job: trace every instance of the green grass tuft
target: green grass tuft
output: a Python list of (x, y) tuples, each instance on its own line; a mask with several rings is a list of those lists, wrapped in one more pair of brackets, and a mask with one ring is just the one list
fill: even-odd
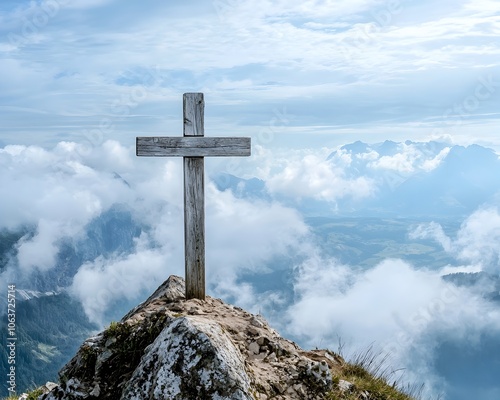
[[(43, 389), (42, 388), (38, 388), (26, 393), (28, 394), (27, 400), (35, 400), (44, 393)], [(2, 399), (4, 400), (18, 400), (20, 396), (21, 395), (11, 395), (8, 397)]]
[(27, 400), (35, 400), (44, 393), (43, 389), (42, 388), (38, 388), (28, 393), (28, 395)]
[[(332, 400), (357, 400), (365, 398), (372, 400), (421, 400), (422, 396), (424, 385), (402, 385), (401, 380), (401, 370), (394, 370), (388, 367), (388, 356), (374, 351), (373, 346), (370, 347), (349, 357), (350, 361), (345, 361), (341, 366), (340, 371), (334, 380), (334, 389), (327, 395), (327, 399)], [(338, 384), (341, 379), (349, 382), (354, 385), (349, 392), (342, 392)], [(344, 349), (339, 346), (340, 352)]]

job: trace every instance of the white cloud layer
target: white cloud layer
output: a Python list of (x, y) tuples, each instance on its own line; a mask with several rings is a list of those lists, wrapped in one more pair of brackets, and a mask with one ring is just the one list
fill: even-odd
[[(444, 338), (458, 342), (465, 341), (473, 347), (479, 343), (484, 332), (500, 333), (500, 310), (482, 297), (486, 288), (458, 288), (440, 277), (454, 269), (450, 265), (436, 271), (415, 268), (405, 260), (389, 259), (365, 272), (327, 257), (318, 248), (302, 215), (296, 210), (273, 200), (238, 198), (230, 191), (221, 192), (207, 179), (206, 194), (207, 228), (207, 279), (209, 292), (256, 311), (277, 306), (281, 311), (272, 322), (300, 339), (303, 345), (336, 348), (339, 336), (355, 349), (375, 342), (375, 347), (391, 353), (393, 365), (407, 369), (406, 380), (420, 381), (425, 377), (433, 391), (444, 389), (433, 366), (436, 350)], [(64, 241), (81, 239), (89, 222), (116, 204), (125, 204), (145, 229), (128, 252), (97, 257), (83, 264), (74, 277), (69, 293), (81, 301), (86, 312), (93, 321), (103, 324), (110, 308), (124, 301), (134, 302), (150, 293), (170, 274), (184, 274), (183, 233), (182, 164), (181, 160), (136, 159), (132, 148), (111, 140), (94, 147), (62, 141), (49, 151), (36, 146), (7, 146), (0, 149), (0, 187), (8, 188), (8, 196), (0, 196), (0, 229), (14, 230), (24, 226), (34, 227), (33, 234), (23, 237), (17, 244), (17, 254), (1, 277), (2, 281), (29, 274), (36, 269), (47, 272), (51, 269)], [(316, 155), (310, 152), (278, 153), (260, 146), (256, 155), (257, 171), (276, 195), (286, 198), (306, 197), (325, 200), (366, 196), (382, 181), (375, 176), (384, 168), (369, 166), (385, 156), (372, 148), (359, 152), (340, 150), (328, 160), (329, 148)], [(412, 234), (412, 238), (435, 239), (464, 266), (459, 270), (483, 270), (499, 274), (500, 213), (497, 206), (484, 206), (465, 220), (455, 237), (451, 237), (436, 223), (419, 226)], [(269, 273), (269, 261), (282, 257), (291, 263), (284, 276), (292, 270), (294, 300), (289, 304), (285, 292), (271, 291), (262, 296), (250, 282), (240, 279), (245, 273)], [(437, 149), (426, 153), (407, 143), (396, 148), (391, 160), (405, 160), (397, 168), (400, 173), (410, 170), (423, 171), (446, 151)], [(365, 187), (353, 178), (353, 171), (372, 174)], [(235, 172), (248, 172), (253, 166), (235, 164)], [(207, 167), (215, 172), (220, 165)]]
[[(437, 375), (433, 367), (436, 361), (436, 350), (443, 341), (461, 343), (467, 343), (470, 349), (478, 346), (484, 332), (500, 334), (500, 311), (497, 306), (468, 289), (455, 286), (442, 280), (440, 271), (417, 270), (404, 261), (395, 259), (385, 261), (370, 270), (358, 272), (331, 259), (324, 259), (316, 255), (299, 266), (295, 284), (296, 300), (288, 309), (286, 325), (289, 331), (302, 338), (311, 347), (327, 347), (336, 349), (340, 341), (346, 345), (345, 351), (349, 353), (373, 346), (376, 353), (389, 354), (392, 368), (404, 370), (404, 382), (421, 382), (424, 376), (428, 396), (435, 396), (446, 389), (445, 384)], [(401, 373), (393, 377), (396, 381)]]
[[(9, 196), (0, 196), (0, 229), (16, 230), (25, 226), (34, 227), (34, 233), (25, 236), (16, 244), (15, 264), (26, 277), (35, 270), (46, 271), (55, 267), (57, 257), (65, 240), (76, 242), (84, 237), (85, 229), (91, 221), (117, 204), (127, 205), (138, 222), (149, 228), (137, 240), (131, 254), (116, 254), (109, 258), (100, 257), (83, 265), (75, 276), (71, 292), (81, 301), (92, 320), (101, 322), (108, 308), (122, 298), (130, 300), (151, 291), (171, 274), (183, 274), (183, 235), (182, 164), (181, 160), (161, 160), (133, 159), (133, 149), (125, 147), (114, 141), (107, 141), (103, 145), (89, 149), (76, 143), (62, 142), (50, 151), (34, 146), (7, 146), (0, 150), (0, 162), (3, 167), (0, 176), (0, 186), (9, 189)], [(229, 290), (242, 271), (258, 271), (271, 259), (297, 249), (309, 232), (299, 212), (272, 201), (251, 201), (234, 197), (230, 191), (220, 192), (207, 180), (206, 194), (207, 268), (208, 283), (213, 290), (229, 294), (241, 302), (245, 301), (243, 291)]]
[(365, 177), (358, 177), (351, 179), (345, 177), (343, 170), (322, 158), (314, 155), (307, 155), (301, 160), (296, 161), (294, 160), (289, 161), (283, 171), (275, 175), (267, 181), (267, 186), (272, 193), (279, 193), (289, 197), (300, 199), (306, 197), (320, 200), (333, 201), (337, 199), (348, 197), (356, 199), (370, 196), (374, 192), (375, 186), (373, 181)]
[(435, 222), (418, 226), (411, 234), (411, 238), (433, 239), (442, 245), (443, 249), (454, 256), (457, 259), (467, 264), (475, 266), (481, 270), (487, 271), (494, 274), (500, 274), (500, 252), (499, 248), (500, 240), (500, 213), (498, 207), (492, 206), (486, 206), (477, 210), (464, 221), (456, 237), (452, 238), (446, 235), (442, 227)]

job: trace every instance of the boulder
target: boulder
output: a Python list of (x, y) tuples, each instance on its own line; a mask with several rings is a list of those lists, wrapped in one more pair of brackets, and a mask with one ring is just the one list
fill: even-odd
[(216, 398), (222, 400), (253, 400), (248, 394), (250, 386), (250, 380), (245, 369), (244, 359), (229, 337), (216, 322), (200, 318), (196, 316), (188, 316), (177, 319), (159, 334), (156, 340), (149, 346), (125, 388), (122, 399), (133, 400), (140, 400), (145, 398), (192, 399), (197, 397), (205, 399)]

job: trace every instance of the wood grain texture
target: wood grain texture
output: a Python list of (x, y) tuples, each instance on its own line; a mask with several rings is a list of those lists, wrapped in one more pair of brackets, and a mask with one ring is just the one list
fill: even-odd
[[(183, 105), (184, 125), (182, 142), (187, 143), (184, 149), (184, 181), (185, 243), (185, 265), (186, 287), (186, 299), (195, 298), (205, 300), (205, 221), (204, 198), (204, 157), (194, 157), (192, 152), (185, 154), (188, 149), (194, 150), (199, 148), (200, 142), (204, 140), (204, 102), (203, 93), (185, 93), (183, 97)], [(189, 144), (189, 140), (194, 142)]]
[(212, 156), (251, 156), (251, 138), (245, 137), (214, 137), (191, 136), (187, 137), (136, 137), (136, 152), (137, 156), (161, 157), (166, 156), (199, 157)]
[(184, 116), (183, 133), (184, 136), (204, 136), (204, 97), (203, 93), (185, 93), (183, 96), (183, 114)]
[(204, 157), (186, 157), (184, 160), (184, 199), (185, 221), (185, 255), (186, 299), (190, 299), (195, 298), (205, 300), (205, 223), (204, 200)]

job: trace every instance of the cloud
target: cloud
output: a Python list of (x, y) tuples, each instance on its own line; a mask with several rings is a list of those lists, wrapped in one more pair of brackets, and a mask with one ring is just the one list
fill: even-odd
[(427, 149), (431, 146), (422, 146), (422, 143), (415, 143), (409, 142), (398, 144), (398, 150), (395, 154), (389, 155), (381, 155), (367, 165), (369, 167), (376, 170), (379, 169), (396, 171), (403, 174), (409, 174), (420, 170), (421, 171), (429, 172), (438, 167), (448, 154), (450, 150), (450, 146), (445, 148), (436, 153), (437, 149)]
[[(339, 334), (346, 340), (354, 339), (358, 343), (383, 342), (393, 332), (398, 329), (398, 320), (418, 311), (419, 307), (432, 299), (435, 294), (443, 287), (438, 274), (425, 271), (417, 271), (401, 260), (388, 260), (367, 271), (356, 273), (349, 267), (317, 256), (300, 265), (294, 288), (299, 298), (289, 311), (295, 329), (305, 333), (308, 337), (308, 343), (334, 337)], [(314, 317), (309, 313), (312, 308), (318, 309)]]
[(445, 234), (443, 228), (438, 224), (434, 222), (427, 224), (421, 224), (412, 232), (410, 236), (417, 239), (434, 239), (443, 246), (443, 249), (455, 257), (459, 261), (476, 266), (482, 270), (496, 274), (500, 273), (500, 253), (499, 249), (500, 241), (500, 213), (498, 207), (494, 206), (484, 206), (476, 211), (465, 220), (461, 225), (460, 229), (454, 238), (451, 238)]
[(229, 298), (234, 302), (248, 309), (257, 311), (257, 307), (262, 305), (253, 291), (251, 286), (242, 282), (237, 283), (239, 277), (246, 273), (257, 273), (268, 272), (273, 267), (268, 264), (273, 260), (280, 259), (292, 259), (303, 251), (308, 245), (310, 238), (310, 232), (301, 215), (295, 210), (273, 201), (249, 200), (237, 199), (230, 191), (220, 192), (210, 185), (207, 195), (207, 280), (216, 294), (224, 298)]
[(22, 272), (28, 275), (35, 269), (46, 271), (56, 266), (56, 258), (63, 240), (67, 238), (79, 238), (84, 233), (85, 227), (89, 222), (116, 203), (129, 203), (134, 196), (129, 187), (111, 173), (100, 171), (86, 165), (85, 161), (78, 153), (74, 144), (61, 143), (51, 151), (35, 146), (7, 146), (0, 150), (0, 162), (2, 169), (0, 176), (0, 185), (8, 190), (8, 195), (0, 196), (0, 228), (14, 231), (29, 227), (34, 227), (34, 233), (24, 236), (17, 245), (17, 263)]
[(37, 268), (43, 271), (54, 267), (56, 263), (56, 257), (59, 251), (57, 241), (68, 234), (70, 232), (64, 232), (62, 226), (56, 222), (44, 220), (39, 220), (36, 233), (31, 237), (28, 235), (23, 237), (16, 245), (18, 265), (22, 271), (27, 272), (35, 268)]
[(64, 151), (60, 151), (64, 146), (48, 151), (36, 146), (8, 146), (0, 150), (0, 163), (4, 166), (4, 170), (0, 177), (3, 187), (9, 188), (10, 196), (3, 196), (0, 200), (0, 214), (1, 218), (0, 227), (12, 229), (20, 225), (33, 223), (42, 218), (53, 221), (60, 221), (63, 225), (73, 223), (83, 225), (100, 212), (104, 208), (109, 207), (120, 195), (127, 199), (127, 188), (110, 174), (102, 174), (86, 165), (79, 159), (77, 154)]
[[(210, 184), (207, 191), (206, 228), (206, 276), (209, 293), (231, 299), (235, 303), (253, 310), (257, 307), (256, 294), (250, 284), (237, 282), (240, 275), (246, 272), (257, 272), (266, 270), (265, 265), (274, 257), (289, 256), (301, 246), (308, 233), (308, 229), (300, 216), (296, 211), (274, 203), (259, 202), (255, 203), (236, 198), (229, 192), (219, 192)], [(138, 218), (148, 221), (151, 225), (149, 230), (136, 240), (136, 247), (127, 255), (118, 254), (110, 258), (99, 257), (95, 260), (84, 264), (75, 275), (70, 292), (81, 301), (87, 314), (92, 321), (102, 324), (106, 314), (120, 299), (135, 300), (151, 292), (170, 274), (184, 275), (184, 267), (182, 211), (167, 204), (156, 204), (149, 210), (150, 216)]]
[(131, 302), (136, 301), (147, 293), (152, 293), (165, 279), (170, 274), (180, 274), (181, 270), (178, 263), (173, 263), (169, 257), (162, 253), (159, 249), (141, 248), (141, 243), (137, 243), (137, 248), (131, 254), (109, 259), (99, 257), (93, 261), (82, 265), (74, 277), (72, 285), (69, 292), (82, 303), (85, 312), (91, 321), (102, 326), (108, 322), (105, 318), (107, 312), (116, 307), (117, 303), (125, 301)]
[(422, 224), (416, 227), (409, 235), (411, 239), (424, 239), (431, 238), (435, 240), (442, 246), (445, 251), (450, 252), (452, 249), (452, 240), (446, 234), (443, 229), (441, 225), (435, 222), (432, 222), (427, 224)]
[(333, 201), (347, 197), (358, 199), (370, 196), (374, 191), (374, 182), (366, 177), (359, 177), (352, 179), (346, 178), (342, 169), (338, 168), (328, 161), (317, 156), (313, 155), (307, 155), (302, 160), (296, 161), (291, 161), (284, 167), (283, 171), (271, 177), (266, 184), (271, 193), (280, 194), (294, 198), (312, 198), (320, 200)]
[(278, 203), (255, 200), (246, 200), (235, 198), (230, 191), (220, 192), (210, 185), (207, 198), (207, 243), (209, 251), (209, 255), (219, 260), (224, 260), (224, 266), (221, 265), (221, 272), (227, 270), (229, 266), (239, 266), (250, 263), (257, 265), (261, 265), (274, 256), (287, 254), (292, 246), (297, 246), (304, 237), (309, 233), (309, 229), (304, 222), (301, 215), (295, 210), (284, 206)]
[[(36, 268), (45, 271), (54, 267), (56, 258), (63, 240), (67, 238), (81, 239), (88, 223), (115, 204), (133, 204), (136, 195), (123, 179), (119, 179), (111, 170), (93, 169), (79, 151), (80, 147), (73, 143), (62, 142), (50, 151), (36, 146), (7, 146), (0, 150), (0, 162), (2, 169), (0, 176), (0, 185), (5, 188), (8, 195), (0, 196), (0, 229), (15, 231), (26, 227), (33, 228), (34, 232), (22, 238), (17, 245), (17, 262), (22, 272), (28, 274)], [(114, 143), (108, 142), (103, 145), (103, 150), (96, 149), (96, 152), (105, 151), (102, 155), (104, 160), (115, 161), (130, 151)], [(123, 169), (124, 163), (117, 162), (116, 166)], [(107, 161), (101, 161), (101, 168)]]
[[(391, 367), (405, 370), (404, 381), (419, 382), (426, 378), (426, 387), (434, 396), (445, 389), (444, 382), (434, 367), (439, 347), (443, 342), (464, 343), (471, 349), (478, 347), (484, 333), (500, 334), (500, 311), (496, 305), (467, 289), (457, 287), (442, 280), (440, 271), (418, 270), (403, 260), (389, 259), (366, 271), (357, 271), (351, 267), (343, 265), (332, 259), (326, 259), (318, 255), (314, 255), (298, 267), (294, 287), (297, 298), (287, 310), (285, 325), (288, 331), (305, 342), (308, 346), (337, 349), (340, 339), (345, 345), (347, 354), (372, 346), (383, 355), (389, 355)], [(397, 379), (399, 374), (392, 378)]]
[(433, 158), (425, 160), (422, 165), (422, 169), (427, 172), (432, 171), (432, 170), (437, 168), (446, 157), (450, 151), (451, 147), (447, 147), (442, 150)]
[[(121, 79), (126, 72), (146, 70), (158, 65), (163, 80), (133, 107), (134, 118), (116, 118), (114, 130), (106, 137), (126, 142), (139, 130), (160, 134), (181, 119), (175, 102), (183, 91), (202, 90), (210, 95), (219, 119), (212, 121), (214, 131), (231, 133), (237, 131), (259, 132), (266, 120), (266, 112), (286, 105), (293, 113), (287, 132), (301, 132), (307, 139), (301, 139), (302, 147), (311, 143), (305, 132), (329, 132), (328, 142), (352, 134), (371, 140), (376, 129), (393, 136), (425, 137), (438, 128), (449, 134), (464, 136), (474, 122), (474, 136), (496, 142), (491, 132), (498, 117), (495, 95), (485, 101), (472, 113), (466, 113), (458, 126), (449, 127), (443, 114), (475, 93), (474, 87), (480, 77), (490, 73), (497, 77), (498, 64), (495, 34), (497, 6), (492, 2), (461, 2), (457, 4), (422, 2), (418, 4), (378, 1), (308, 1), (295, 4), (281, 1), (216, 1), (193, 6), (155, 1), (146, 7), (139, 3), (100, 0), (86, 1), (43, 0), (5, 6), (0, 13), (0, 48), (7, 49), (0, 58), (0, 67), (7, 72), (0, 80), (2, 103), (3, 136), (10, 143), (55, 143), (60, 140), (74, 140), (75, 132), (94, 129), (113, 103), (128, 97), (130, 90)], [(43, 11), (50, 4), (60, 4), (58, 11)], [(17, 35), (15, 40), (9, 40), (9, 33)], [(228, 111), (235, 117), (228, 121)]]
[[(36, 146), (7, 146), (0, 150), (0, 185), (9, 190), (9, 196), (0, 196), (0, 229), (17, 231), (27, 227), (31, 231), (18, 241), (11, 268), (16, 268), (21, 276), (29, 277), (33, 271), (47, 272), (58, 265), (58, 257), (63, 245), (85, 241), (87, 235), (93, 235), (89, 224), (116, 205), (126, 206), (142, 233), (130, 250), (84, 261), (74, 276), (71, 293), (80, 300), (92, 321), (102, 322), (106, 314), (120, 299), (131, 300), (150, 292), (171, 274), (183, 274), (184, 266), (183, 204), (183, 176), (181, 159), (135, 159), (132, 148), (123, 146), (114, 140), (90, 147), (72, 142), (61, 142), (49, 151)], [(207, 284), (216, 293), (223, 294), (249, 306), (255, 304), (252, 289), (235, 283), (242, 273), (261, 271), (272, 258), (296, 253), (310, 233), (299, 212), (274, 201), (237, 199), (230, 191), (221, 192), (207, 179), (206, 193)]]

